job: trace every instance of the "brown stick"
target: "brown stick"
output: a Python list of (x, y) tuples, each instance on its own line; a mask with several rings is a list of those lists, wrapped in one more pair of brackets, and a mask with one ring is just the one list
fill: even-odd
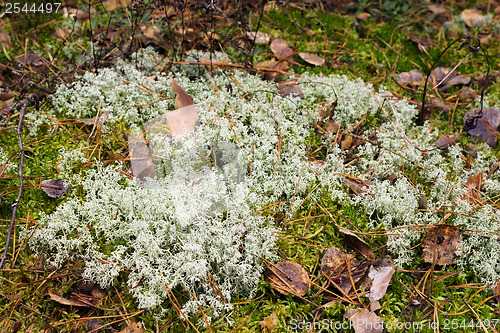
[(6, 259), (11, 238), (13, 229), (15, 224), (15, 219), (17, 211), (18, 206), (21, 199), (23, 188), (24, 182), (23, 177), (23, 173), (24, 161), (25, 153), (22, 140), (21, 133), (22, 124), (25, 113), (29, 103), (34, 100), (35, 96), (33, 93), (19, 103), (20, 108), (19, 122), (17, 128), (17, 133), (20, 150), (20, 160), (18, 173), (20, 180), (20, 185), (16, 201), (12, 205), (13, 209), (11, 221), (7, 232), (7, 236), (4, 253), (0, 262), (0, 269), (2, 268)]

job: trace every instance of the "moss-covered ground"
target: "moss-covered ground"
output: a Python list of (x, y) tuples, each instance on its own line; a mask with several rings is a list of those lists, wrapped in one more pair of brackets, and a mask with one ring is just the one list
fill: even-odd
[[(72, 81), (75, 74), (109, 65), (114, 58), (128, 55), (132, 49), (148, 45), (171, 57), (181, 58), (183, 52), (194, 47), (224, 51), (238, 63), (258, 63), (273, 57), (268, 45), (253, 45), (251, 54), (239, 48), (235, 35), (240, 29), (257, 30), (286, 40), (298, 52), (314, 53), (327, 59), (325, 65), (314, 67), (296, 57), (297, 63), (291, 67), (295, 73), (345, 74), (352, 78), (360, 78), (377, 86), (383, 85), (403, 98), (411, 98), (416, 95), (403, 89), (393, 81), (395, 74), (416, 69), (428, 74), (432, 64), (449, 43), (464, 34), (478, 35), (488, 55), (492, 75), (498, 70), (500, 28), (499, 3), (494, 1), (446, 1), (447, 13), (438, 15), (428, 10), (429, 3), (421, 1), (382, 1), (328, 2), (333, 9), (316, 0), (311, 8), (300, 2), (281, 4), (268, 3), (261, 12), (259, 5), (242, 8), (228, 6), (227, 25), (213, 25), (220, 35), (213, 41), (207, 32), (218, 14), (202, 15), (193, 10), (188, 23), (178, 14), (184, 10), (179, 7), (173, 11), (170, 21), (157, 24), (160, 33), (153, 35), (140, 34), (157, 18), (144, 8), (105, 10), (101, 4), (78, 1), (67, 5), (67, 9), (80, 9), (84, 17), (90, 6), (94, 11), (89, 19), (82, 18), (75, 21), (63, 17), (62, 9), (57, 13), (6, 14), (0, 18), (0, 30), (10, 37), (10, 43), (3, 42), (0, 58), (3, 92), (18, 100), (31, 93), (39, 94), (41, 111), (51, 108), (49, 95), (59, 83)], [(140, 311), (120, 277), (96, 307), (66, 306), (48, 298), (50, 289), (63, 296), (79, 289), (82, 262), (69, 263), (65, 268), (56, 270), (45, 265), (41, 257), (35, 257), (19, 238), (20, 229), (35, 225), (42, 214), (52, 212), (65, 198), (50, 199), (41, 189), (41, 180), (59, 178), (58, 159), (60, 147), (69, 150), (86, 145), (85, 155), (110, 163), (127, 157), (127, 147), (123, 131), (119, 124), (108, 133), (92, 132), (89, 127), (61, 118), (39, 129), (35, 135), (29, 135), (31, 125), (28, 121), (23, 124), (22, 135), (25, 149), (24, 186), (6, 264), (0, 272), (0, 332), (86, 332), (103, 325), (102, 331), (121, 331), (130, 321), (142, 322), (147, 332), (182, 332), (195, 330), (172, 308), (167, 319), (158, 321), (147, 311)], [(499, 331), (500, 325), (493, 329), (500, 314), (492, 289), (484, 286), (471, 271), (458, 272), (454, 266), (435, 266), (423, 261), (418, 250), (411, 266), (396, 272), (378, 313), (385, 322), (425, 322), (423, 327), (413, 326), (408, 332), (454, 331)], [(345, 323), (344, 310), (367, 305), (354, 299), (350, 302), (341, 302), (337, 296), (314, 287), (303, 298), (281, 295), (263, 280), (259, 287), (258, 298), (249, 301), (234, 299), (236, 309), (199, 331), (226, 332), (262, 332), (260, 321), (275, 312), (279, 319), (276, 332), (307, 331), (300, 323)], [(331, 221), (333, 215), (338, 225), (366, 232), (381, 231), (368, 229), (366, 213), (349, 205), (330, 201), (326, 193), (323, 200), (298, 211), (279, 235), (278, 252), (281, 258), (302, 264), (313, 281), (320, 276), (320, 260), (329, 246), (346, 247), (345, 241)], [(20, 178), (12, 171), (0, 174), (0, 247), (3, 252)], [(452, 111), (432, 114), (432, 119), (440, 130), (450, 133), (462, 130), (462, 117), (469, 103), (456, 97), (460, 87), (453, 87), (445, 93), (433, 94), (452, 105)], [(0, 140), (2, 149), (13, 165), (19, 164), (19, 149), (16, 129), (19, 119), (19, 109), (10, 114), (0, 114)], [(487, 71), (487, 62), (481, 54), (472, 54), (457, 70), (472, 77), (470, 87), (481, 92), (477, 79)], [(473, 7), (493, 17), (486, 25), (470, 28), (460, 21), (460, 12)], [(458, 50), (454, 46), (439, 61), (437, 66), (454, 67), (468, 53), (468, 49)], [(380, 256), (386, 252), (384, 236), (366, 234), (364, 239)], [(21, 64), (18, 57), (34, 53), (45, 59), (42, 66)], [(311, 151), (319, 151), (313, 158), (321, 159), (321, 141), (311, 128)], [(430, 48), (424, 52), (408, 36), (429, 40)], [(274, 213), (275, 205), (260, 214), (274, 216), (277, 226), (282, 225), (284, 217)], [(487, 87), (490, 95), (500, 94), (500, 84), (496, 82)], [(175, 33), (183, 24), (192, 24), (184, 33)], [(203, 323), (203, 315), (197, 314), (190, 321)], [(5, 12), (8, 2), (0, 2), (0, 13)], [(471, 139), (462, 135), (460, 143), (465, 146)], [(433, 322), (440, 322), (439, 330), (428, 325)], [(353, 329), (332, 329), (331, 331), (348, 332)], [(182, 304), (183, 294), (176, 293), (177, 298)], [(324, 325), (309, 330), (320, 331)], [(369, 12), (370, 17), (357, 16)]]

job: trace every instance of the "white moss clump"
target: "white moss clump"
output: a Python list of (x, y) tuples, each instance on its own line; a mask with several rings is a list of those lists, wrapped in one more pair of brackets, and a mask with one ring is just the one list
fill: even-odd
[[(276, 85), (241, 71), (224, 71), (212, 68), (210, 73), (190, 66), (174, 67), (175, 80), (194, 98), (200, 119), (196, 131), (184, 138), (175, 140), (150, 134), (151, 147), (159, 161), (156, 165), (157, 179), (150, 179), (143, 183), (127, 179), (108, 167), (101, 166), (76, 182), (83, 186), (83, 198), (71, 197), (52, 214), (43, 218), (39, 229), (31, 230), (30, 246), (37, 252), (46, 253), (50, 262), (57, 266), (74, 259), (83, 259), (86, 263), (84, 277), (108, 287), (122, 270), (128, 273), (128, 284), (142, 308), (157, 309), (159, 314), (168, 310), (168, 290), (177, 287), (197, 297), (188, 301), (183, 310), (187, 313), (198, 311), (200, 307), (212, 307), (214, 317), (230, 307), (231, 296), (251, 295), (260, 278), (262, 259), (275, 260), (274, 235), (268, 220), (254, 214), (258, 209), (280, 201), (279, 210), (291, 217), (301, 203), (306, 208), (308, 195), (320, 202), (325, 192), (333, 199), (359, 206), (366, 213), (373, 228), (386, 229), (399, 228), (388, 237), (388, 247), (399, 266), (411, 263), (416, 245), (424, 228), (415, 227), (439, 222), (444, 208), (456, 212), (448, 221), (476, 232), (464, 236), (463, 254), (456, 261), (462, 269), (469, 265), (486, 282), (500, 277), (500, 257), (490, 255), (498, 246), (497, 236), (485, 233), (498, 230), (499, 212), (487, 204), (476, 208), (463, 199), (468, 177), (487, 170), (494, 157), (488, 147), (470, 169), (465, 169), (463, 153), (458, 144), (445, 151), (432, 149), (438, 134), (429, 124), (416, 128), (412, 127), (417, 110), (407, 102), (391, 98), (385, 90), (375, 93), (372, 86), (340, 76), (323, 77), (304, 75), (297, 80), (305, 98), (285, 98), (278, 95)], [(102, 111), (109, 112), (108, 123), (123, 122), (132, 128), (157, 121), (167, 112), (174, 109), (173, 92), (170, 86), (174, 74), (165, 75), (156, 72), (158, 56), (149, 51), (134, 55), (138, 66), (122, 61), (113, 69), (104, 69), (95, 74), (88, 73), (70, 86), (61, 86), (54, 96), (54, 113), (64, 117), (87, 118)], [(333, 117), (345, 129), (354, 125), (366, 116), (375, 116), (381, 121), (377, 129), (365, 128), (364, 136), (376, 132), (377, 141), (360, 146), (356, 164), (344, 164), (345, 153), (338, 147), (330, 147), (325, 163), (319, 167), (307, 161), (308, 142), (318, 118), (312, 105), (339, 98)], [(344, 183), (345, 174), (373, 182), (367, 194), (351, 197)], [(487, 193), (497, 193), (500, 189), (498, 171), (484, 184)], [(210, 157), (214, 148), (221, 154), (224, 166), (217, 165)], [(221, 294), (215, 292), (207, 277), (209, 272), (221, 288)], [(418, 203), (422, 195), (427, 197), (428, 211), (419, 210)], [(398, 178), (393, 184), (387, 178), (391, 173)], [(320, 187), (310, 194), (311, 188), (320, 183)], [(240, 169), (246, 171), (236, 177)]]

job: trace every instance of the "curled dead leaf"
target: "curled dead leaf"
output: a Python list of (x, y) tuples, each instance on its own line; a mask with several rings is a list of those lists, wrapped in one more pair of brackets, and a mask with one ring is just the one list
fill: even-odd
[(423, 249), (423, 259), (427, 262), (439, 265), (452, 264), (456, 255), (456, 252), (462, 249), (460, 230), (458, 226), (454, 226), (443, 224), (439, 224), (437, 225), (433, 225), (428, 227), (421, 242), (421, 245)]
[(436, 146), (440, 149), (445, 149), (449, 147), (454, 144), (460, 136), (460, 134), (458, 131), (457, 133), (453, 133), (449, 135), (445, 133), (444, 136), (440, 137), (435, 143)]
[(416, 87), (417, 86), (421, 85), (423, 81), (423, 76), (420, 70), (416, 69), (414, 69), (409, 72), (403, 72), (395, 76), (396, 80), (400, 83), (405, 84)]
[(12, 45), (10, 36), (4, 31), (0, 31), (0, 44), (1, 44), (3, 49), (6, 50), (7, 50), (11, 49)]
[(381, 333), (384, 331), (384, 327), (382, 319), (377, 315), (367, 309), (359, 308), (354, 309), (350, 309), (345, 312), (344, 317), (350, 320), (355, 333)]
[(368, 274), (369, 278), (373, 279), (372, 285), (370, 289), (370, 293), (367, 296), (371, 302), (377, 301), (383, 297), (386, 293), (391, 279), (395, 271), (393, 267), (390, 266), (378, 267), (371, 266)]
[(179, 108), (176, 110), (166, 114), (167, 124), (172, 135), (185, 135), (185, 133), (192, 132), (199, 118), (193, 99), (174, 79), (171, 84), (172, 88), (177, 94), (175, 104)]
[(353, 254), (347, 254), (336, 247), (330, 247), (322, 258), (321, 265), (321, 272), (325, 275), (329, 282), (338, 286), (345, 293), (349, 293), (353, 286), (352, 283), (357, 283), (364, 276), (369, 264), (358, 261)]
[(259, 323), (261, 327), (262, 330), (267, 333), (271, 333), (276, 327), (278, 325), (279, 321), (277, 314), (273, 311), (270, 315), (266, 317), (261, 321)]
[[(476, 126), (473, 128), (467, 131), (470, 135), (476, 137), (483, 142), (486, 142), (490, 147), (495, 148), (497, 143), (497, 129), (500, 124), (500, 110), (493, 107), (483, 108), (483, 114), (481, 118), (477, 119)], [(470, 120), (478, 114), (480, 110), (479, 108), (475, 108), (467, 111), (464, 117), (464, 126), (470, 122)]]
[(368, 191), (368, 187), (372, 184), (371, 183), (370, 181), (364, 181), (360, 179), (353, 177), (345, 177), (344, 180), (345, 183), (355, 194), (360, 195), (364, 194)]
[(50, 299), (64, 305), (82, 307), (90, 307), (91, 305), (85, 303), (77, 299), (68, 299), (57, 295), (54, 291), (50, 290), (48, 292)]
[(288, 60), (293, 56), (294, 52), (294, 51), (284, 39), (278, 38), (272, 41), (270, 45), (270, 48), (273, 53), (277, 58), (282, 59)]
[(442, 4), (431, 4), (427, 6), (428, 10), (432, 12), (433, 14), (438, 15), (444, 15), (448, 13), (448, 11), (444, 5)]
[(278, 93), (281, 95), (285, 97), (296, 97), (303, 98), (304, 96), (303, 92), (302, 91), (298, 85), (297, 84), (295, 79), (294, 81), (290, 82), (279, 82)]
[(483, 186), (483, 174), (482, 172), (468, 178), (467, 183), (467, 191), (462, 198), (472, 204), (479, 203), (481, 202), (481, 196), (480, 192)]
[(313, 54), (302, 52), (298, 54), (302, 59), (308, 63), (316, 66), (320, 66), (324, 64), (325, 63), (325, 59), (319, 56)]
[(147, 178), (154, 178), (156, 175), (156, 173), (152, 159), (150, 155), (149, 150), (143, 135), (142, 132), (139, 132), (128, 136), (128, 143), (130, 155), (130, 160), (132, 171), (133, 176), (142, 182)]
[(341, 233), (349, 246), (358, 251), (366, 258), (370, 260), (374, 260), (375, 258), (375, 254), (372, 248), (368, 245), (356, 235), (356, 234), (349, 230), (341, 227), (338, 227), (339, 232)]
[(265, 273), (265, 280), (273, 284), (273, 288), (284, 295), (293, 294), (291, 295), (301, 296), (305, 295), (310, 285), (310, 280), (307, 271), (299, 264), (285, 260), (269, 267)]
[(472, 9), (467, 9), (462, 12), (460, 16), (466, 24), (466, 25), (470, 27), (474, 27), (478, 22), (484, 19), (484, 17), (479, 10), (478, 10), (474, 8)]
[(334, 133), (338, 132), (338, 131), (340, 127), (336, 122), (330, 119), (328, 119), (325, 125), (325, 131), (329, 133)]
[(61, 180), (49, 179), (51, 180), (45, 180), (41, 182), (41, 187), (44, 192), (50, 197), (52, 198), (56, 198), (60, 197), (65, 194), (69, 186), (68, 184)]
[(271, 40), (271, 36), (268, 34), (263, 32), (257, 31), (249, 31), (245, 32), (245, 34), (249, 39), (253, 41), (257, 44), (267, 44)]

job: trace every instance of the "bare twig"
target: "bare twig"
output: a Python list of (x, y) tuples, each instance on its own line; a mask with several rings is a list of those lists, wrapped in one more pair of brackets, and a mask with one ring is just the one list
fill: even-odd
[(20, 109), (19, 122), (17, 128), (17, 133), (21, 157), (20, 158), (19, 169), (18, 173), (20, 181), (20, 185), (17, 198), (12, 205), (13, 209), (11, 221), (7, 233), (5, 248), (2, 258), (0, 262), (0, 269), (2, 268), (6, 259), (11, 238), (13, 229), (15, 224), (15, 220), (18, 206), (21, 199), (23, 188), (23, 173), (24, 161), (25, 153), (22, 140), (21, 133), (22, 124), (25, 113), (29, 103), (35, 100), (35, 94), (31, 94), (19, 103)]

